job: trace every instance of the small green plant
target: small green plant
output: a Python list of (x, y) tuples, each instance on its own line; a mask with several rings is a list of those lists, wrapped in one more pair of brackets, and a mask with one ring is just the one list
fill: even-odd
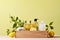
[(23, 27), (24, 26), (24, 22), (20, 22), (22, 21), (17, 17), (16, 18), (12, 16), (10, 17), (13, 23), (13, 28)]
[(53, 22), (51, 22), (47, 25), (46, 24), (46, 29), (48, 32), (50, 27), (51, 30), (55, 28), (52, 26)]
[[(16, 32), (14, 31), (19, 27), (23, 27), (24, 26), (24, 22), (23, 22), (17, 17), (10, 16), (12, 25), (12, 30), (13, 28), (12, 32)], [(7, 29), (7, 36), (10, 32), (10, 29)]]

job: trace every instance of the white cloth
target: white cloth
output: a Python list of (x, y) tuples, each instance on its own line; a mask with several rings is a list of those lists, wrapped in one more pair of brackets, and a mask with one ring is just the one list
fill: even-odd
[(11, 38), (7, 36), (0, 36), (0, 40), (60, 40), (60, 38)]

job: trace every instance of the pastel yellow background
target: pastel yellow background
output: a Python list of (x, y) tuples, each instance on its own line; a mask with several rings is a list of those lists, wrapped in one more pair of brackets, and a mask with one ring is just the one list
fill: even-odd
[(53, 27), (54, 25), (54, 33), (55, 31), (56, 35), (60, 35), (60, 0), (0, 0), (0, 35), (6, 35), (6, 30), (7, 28), (11, 28), (11, 25), (9, 21), (10, 21), (9, 15), (10, 17), (10, 15), (14, 16), (18, 16), (20, 19), (25, 20), (33, 20), (34, 18), (38, 18), (39, 20), (39, 22), (43, 20), (44, 22), (48, 24), (49, 22), (53, 21), (54, 22)]

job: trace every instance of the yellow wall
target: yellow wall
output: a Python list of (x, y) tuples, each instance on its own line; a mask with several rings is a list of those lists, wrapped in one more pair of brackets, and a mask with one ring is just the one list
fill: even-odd
[(50, 23), (48, 22), (54, 21), (53, 27), (54, 25), (55, 29), (54, 30), (57, 35), (60, 34), (60, 30), (59, 32), (60, 28), (60, 0), (0, 0), (0, 35), (6, 35), (6, 29), (11, 27), (11, 24), (9, 22), (10, 20), (9, 15), (16, 16), (20, 17), (22, 20), (33, 20), (35, 18), (39, 18), (39, 21), (43, 20), (44, 21), (46, 22), (44, 23)]

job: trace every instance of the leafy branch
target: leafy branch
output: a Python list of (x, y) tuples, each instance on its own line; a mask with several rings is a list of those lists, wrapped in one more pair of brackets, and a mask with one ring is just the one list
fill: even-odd
[[(18, 27), (23, 27), (24, 26), (24, 22), (23, 22), (17, 17), (10, 16), (12, 23), (13, 23), (12, 28), (13, 28), (12, 32), (16, 30)], [(7, 36), (10, 32), (10, 29), (7, 29)]]
[(13, 23), (14, 21), (13, 28), (23, 27), (24, 23), (25, 22), (21, 22), (21, 21), (18, 17), (14, 18), (13, 16), (10, 17), (12, 21)]
[(51, 30), (55, 28), (52, 26), (53, 22), (50, 22), (49, 25), (46, 25), (46, 30), (48, 31), (50, 27)]

